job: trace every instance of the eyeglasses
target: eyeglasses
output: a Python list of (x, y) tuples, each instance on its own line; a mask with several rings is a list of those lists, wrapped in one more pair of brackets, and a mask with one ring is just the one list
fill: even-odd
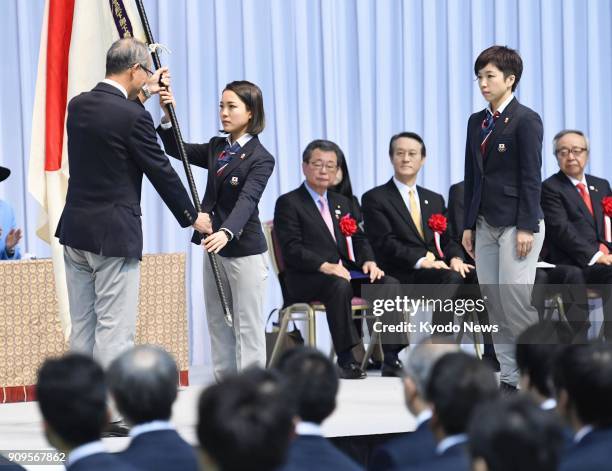
[(155, 73), (149, 69), (145, 66), (142, 64), (138, 63), (135, 65), (137, 65), (145, 71), (149, 77), (153, 75)]
[(310, 165), (314, 168), (320, 171), (324, 169), (329, 172), (333, 172), (337, 170), (338, 169), (338, 165), (334, 163), (330, 162), (329, 163), (325, 163), (322, 161), (318, 161), (314, 162), (309, 162)]
[(564, 147), (556, 150), (556, 155), (562, 157), (562, 158), (566, 158), (571, 154), (575, 155), (573, 156), (575, 157), (579, 157), (587, 150), (586, 148), (578, 147), (574, 147), (570, 149)]

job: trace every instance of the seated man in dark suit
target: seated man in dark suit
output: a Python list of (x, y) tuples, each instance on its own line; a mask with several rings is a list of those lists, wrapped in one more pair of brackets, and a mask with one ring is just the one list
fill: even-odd
[(242, 371), (239, 375), (225, 378), (204, 390), (200, 398), (198, 408), (198, 422), (196, 431), (200, 446), (203, 470), (235, 471), (255, 470), (260, 471), (275, 471), (285, 462), (289, 444), (294, 432), (293, 420), (294, 410), (278, 375), (274, 371), (252, 367)]
[[(560, 171), (544, 181), (542, 187), (542, 207), (544, 212), (546, 225), (546, 245), (548, 249), (547, 261), (554, 264), (572, 265), (581, 268), (586, 285), (594, 285), (601, 292), (604, 302), (605, 334), (608, 339), (612, 338), (612, 329), (610, 325), (612, 318), (612, 302), (610, 302), (610, 285), (612, 281), (612, 247), (610, 235), (606, 235), (605, 224), (605, 212), (601, 200), (612, 195), (609, 183), (605, 180), (585, 173), (585, 168), (588, 161), (589, 149), (587, 138), (580, 130), (562, 130), (554, 137), (553, 146)], [(573, 318), (574, 324), (581, 321), (586, 329), (588, 320)], [(584, 315), (588, 312), (583, 308)]]
[(468, 430), (469, 447), (473, 471), (556, 471), (564, 444), (563, 434), (558, 419), (540, 408), (526, 397), (511, 396), (484, 404), (475, 411)]
[(175, 361), (168, 353), (159, 347), (148, 345), (140, 345), (123, 353), (112, 362), (107, 373), (109, 388), (118, 410), (131, 427), (130, 433), (131, 441), (127, 449), (119, 454), (120, 458), (136, 467), (153, 471), (198, 471), (197, 457), (192, 447), (179, 436), (174, 427), (169, 421), (172, 413), (172, 406), (176, 398), (179, 375)]
[(430, 338), (423, 341), (411, 350), (405, 368), (404, 389), (406, 404), (411, 413), (416, 417), (416, 429), (399, 437), (388, 441), (375, 449), (368, 467), (372, 471), (385, 471), (412, 465), (431, 458), (435, 456), (436, 440), (430, 427), (431, 409), (429, 404), (425, 399), (425, 388), (431, 371), (436, 361), (445, 354), (459, 349), (456, 344), (435, 342)]
[(494, 374), (490, 367), (476, 358), (462, 352), (447, 353), (435, 363), (426, 388), (426, 398), (432, 405), (432, 416), (430, 424), (437, 443), (434, 457), (422, 462), (411, 469), (438, 471), (468, 471), (469, 465), (466, 431), (473, 412), (478, 405), (498, 397), (498, 385)]
[(298, 422), (296, 426), (296, 436), (290, 445), (286, 463), (281, 469), (285, 471), (314, 470), (327, 471), (356, 471), (362, 468), (339, 450), (323, 436), (321, 425), (324, 420), (331, 415), (336, 406), (336, 397), (339, 385), (339, 381), (333, 365), (327, 357), (317, 350), (309, 348), (301, 348), (288, 351), (279, 361), (278, 370), (284, 378), (288, 396), (292, 398), (296, 405), (296, 413)]
[(109, 419), (109, 413), (107, 407), (107, 390), (103, 371), (100, 366), (89, 357), (79, 354), (69, 354), (61, 358), (46, 360), (39, 371), (36, 389), (37, 398), (42, 416), (45, 435), (50, 444), (67, 455), (66, 471), (134, 471), (138, 469), (122, 461), (114, 455), (107, 453), (101, 439), (101, 434)]
[(553, 374), (554, 384), (557, 396), (557, 408), (575, 432), (574, 443), (563, 457), (559, 471), (608, 470), (612, 460), (612, 344), (583, 344), (567, 346), (558, 356), (555, 362)]
[[(285, 266), (284, 281), (289, 299), (285, 299), (285, 304), (317, 300), (324, 302), (333, 344), (337, 354), (340, 377), (347, 379), (357, 379), (365, 377), (365, 373), (355, 361), (351, 349), (361, 341), (352, 319), (351, 300), (354, 295), (359, 295), (360, 283), (364, 282), (392, 284), (398, 281), (389, 277), (378, 267), (368, 240), (356, 223), (355, 216), (350, 213), (352, 202), (342, 195), (326, 191), (333, 182), (338, 166), (338, 146), (332, 142), (324, 140), (314, 140), (304, 150), (302, 168), (306, 181), (299, 188), (281, 196), (275, 204), (274, 225)], [(383, 375), (396, 375), (402, 367), (397, 355), (404, 345), (384, 343)]]

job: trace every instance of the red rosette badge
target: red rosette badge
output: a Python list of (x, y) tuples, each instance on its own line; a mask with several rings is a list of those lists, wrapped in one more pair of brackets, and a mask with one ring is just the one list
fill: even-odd
[(436, 214), (432, 214), (428, 220), (428, 225), (430, 229), (434, 232), (434, 237), (436, 248), (441, 259), (445, 257), (441, 248), (440, 235), (447, 230), (447, 219), (444, 215), (439, 213), (434, 213)]
[(611, 222), (612, 214), (612, 196), (607, 196), (602, 199), (602, 206), (604, 214), (604, 231), (605, 239), (608, 243), (612, 242), (612, 226)]
[(358, 228), (357, 221), (347, 213), (339, 219), (339, 225), (341, 232), (345, 237), (348, 254), (351, 261), (355, 261), (354, 252), (352, 242), (352, 236), (356, 233)]

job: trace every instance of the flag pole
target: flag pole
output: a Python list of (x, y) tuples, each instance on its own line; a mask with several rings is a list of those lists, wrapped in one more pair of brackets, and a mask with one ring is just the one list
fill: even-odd
[[(189, 187), (196, 210), (201, 213), (201, 206), (193, 176), (186, 153), (180, 129), (173, 104), (167, 104), (166, 107), (169, 113), (172, 126), (172, 130), (176, 141), (180, 159), (182, 161), (187, 178)], [(218, 262), (216, 254), (212, 252), (207, 252), (209, 259), (218, 293), (222, 304), (226, 323), (231, 327), (233, 324), (233, 319), (221, 274), (221, 267)], [(142, 0), (136, 0), (136, 4), (144, 31), (147, 44), (151, 44), (155, 43), (146, 14)], [(156, 70), (161, 67), (161, 62), (157, 50), (152, 50), (151, 53), (155, 69)], [(231, 299), (231, 290), (227, 276), (223, 276), (225, 277), (228, 295)]]

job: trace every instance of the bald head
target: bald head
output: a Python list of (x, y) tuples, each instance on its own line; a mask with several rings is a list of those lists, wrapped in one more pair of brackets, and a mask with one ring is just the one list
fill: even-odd
[(109, 388), (122, 415), (132, 424), (138, 424), (158, 420), (169, 420), (173, 403), (177, 397), (178, 369), (172, 356), (160, 347), (149, 345), (140, 345), (129, 350), (120, 355), (110, 366), (107, 375)]

